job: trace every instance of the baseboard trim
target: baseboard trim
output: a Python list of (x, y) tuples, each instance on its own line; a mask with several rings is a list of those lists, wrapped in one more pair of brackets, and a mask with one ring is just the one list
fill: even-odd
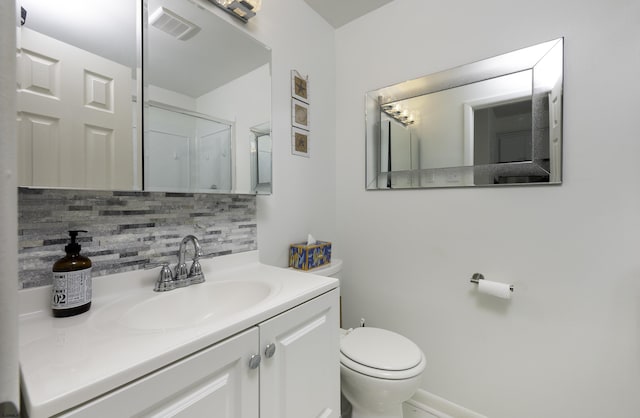
[(422, 389), (418, 389), (413, 397), (405, 403), (411, 406), (428, 413), (438, 418), (487, 418), (486, 416), (479, 414)]

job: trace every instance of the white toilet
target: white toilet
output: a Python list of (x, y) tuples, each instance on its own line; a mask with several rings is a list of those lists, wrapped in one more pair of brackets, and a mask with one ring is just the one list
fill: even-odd
[[(425, 356), (416, 344), (402, 335), (384, 329), (369, 327), (362, 327), (342, 332), (340, 345), (341, 379), (342, 393), (352, 406), (351, 418), (403, 418), (402, 403), (412, 397), (419, 385), (426, 365)], [(315, 274), (340, 278), (342, 260), (334, 259), (329, 266), (310, 271)]]
[(402, 403), (412, 397), (419, 385), (426, 365), (425, 356), (415, 343), (399, 334), (383, 329), (368, 327), (360, 327), (346, 332), (342, 337), (340, 353), (342, 393), (352, 405), (352, 418), (403, 418)]

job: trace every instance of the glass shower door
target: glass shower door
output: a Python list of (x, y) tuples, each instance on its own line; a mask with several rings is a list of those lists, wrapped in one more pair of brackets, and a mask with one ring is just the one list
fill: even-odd
[(144, 190), (157, 191), (198, 192), (215, 191), (228, 192), (232, 190), (233, 183), (232, 170), (232, 125), (206, 118), (205, 116), (185, 111), (160, 107), (154, 105), (149, 108), (144, 149)]

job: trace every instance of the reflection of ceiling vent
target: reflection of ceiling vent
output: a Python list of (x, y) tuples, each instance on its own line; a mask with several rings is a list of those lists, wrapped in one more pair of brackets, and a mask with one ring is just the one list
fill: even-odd
[(149, 17), (149, 23), (153, 26), (180, 40), (186, 40), (194, 36), (200, 29), (200, 27), (180, 16), (174, 12), (164, 7), (160, 7)]

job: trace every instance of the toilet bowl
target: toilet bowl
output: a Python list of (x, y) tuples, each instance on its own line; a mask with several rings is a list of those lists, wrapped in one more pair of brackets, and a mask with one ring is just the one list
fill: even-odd
[[(361, 327), (350, 330), (342, 330), (340, 345), (340, 367), (342, 395), (349, 401), (342, 405), (342, 416), (354, 418), (403, 418), (402, 403), (411, 398), (419, 386), (426, 363), (424, 355), (417, 345), (402, 335), (384, 329), (369, 327)], [(328, 265), (308, 271), (311, 273), (341, 279), (342, 260), (335, 258)]]
[(352, 418), (403, 418), (402, 403), (412, 397), (419, 385), (426, 365), (424, 354), (412, 341), (396, 333), (383, 329), (368, 327), (361, 327), (346, 332), (341, 336), (340, 362), (342, 393), (352, 406)]

